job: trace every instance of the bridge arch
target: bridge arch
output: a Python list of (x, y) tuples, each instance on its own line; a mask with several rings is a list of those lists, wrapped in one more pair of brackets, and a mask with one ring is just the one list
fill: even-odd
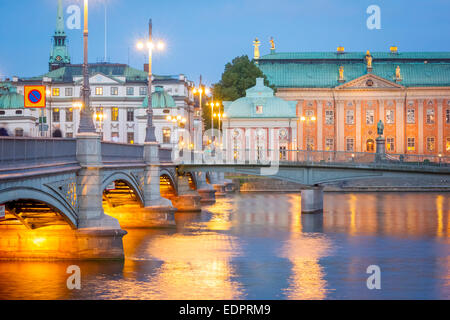
[(168, 198), (173, 197), (177, 195), (177, 184), (174, 182), (176, 181), (171, 173), (167, 170), (164, 169), (160, 171), (160, 192), (162, 196)]
[[(55, 194), (48, 193), (38, 189), (29, 187), (16, 187), (14, 188), (5, 189), (0, 191), (0, 203), (8, 205), (9, 204), (14, 205), (15, 202), (22, 201), (33, 201), (47, 206), (60, 216), (68, 225), (72, 229), (77, 229), (77, 214), (75, 210), (71, 205), (67, 199), (64, 199), (55, 193)], [(58, 221), (57, 217), (55, 217), (55, 221)]]
[(132, 175), (128, 173), (124, 172), (115, 172), (108, 175), (110, 176), (105, 177), (102, 183), (102, 192), (105, 192), (106, 188), (113, 183), (118, 181), (123, 182), (131, 189), (132, 189), (137, 198), (142, 206), (144, 203), (144, 196), (140, 187), (138, 183)]
[(197, 190), (198, 188), (197, 177), (195, 173), (196, 172), (187, 172), (186, 175), (188, 176), (189, 180), (189, 186), (191, 190)]

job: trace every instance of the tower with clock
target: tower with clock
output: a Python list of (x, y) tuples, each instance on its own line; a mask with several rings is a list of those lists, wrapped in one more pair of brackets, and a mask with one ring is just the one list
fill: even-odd
[(70, 64), (70, 57), (68, 52), (67, 41), (67, 36), (65, 32), (64, 21), (64, 15), (63, 11), (62, 0), (58, 0), (58, 6), (57, 15), (56, 28), (55, 33), (52, 40), (53, 45), (52, 48), (49, 61), (49, 71), (55, 70), (65, 66), (65, 65)]

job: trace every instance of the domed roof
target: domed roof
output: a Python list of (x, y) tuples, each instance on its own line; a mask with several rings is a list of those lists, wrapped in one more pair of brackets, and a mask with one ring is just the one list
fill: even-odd
[[(159, 86), (155, 87), (155, 91), (152, 95), (152, 108), (172, 108), (176, 107), (176, 104), (174, 100), (171, 95), (170, 95), (164, 91), (163, 87)], [(146, 108), (148, 107), (148, 97), (146, 97), (143, 102), (142, 106)]]
[(264, 86), (264, 78), (258, 78), (256, 85), (246, 91), (246, 97), (238, 99), (233, 102), (224, 102), (225, 112), (228, 118), (296, 118), (296, 101), (286, 101), (280, 98), (274, 96), (274, 92), (271, 88)]
[(16, 92), (16, 88), (12, 86), (8, 85), (6, 85), (1, 87), (0, 90), (0, 109), (23, 109), (24, 107), (24, 96)]

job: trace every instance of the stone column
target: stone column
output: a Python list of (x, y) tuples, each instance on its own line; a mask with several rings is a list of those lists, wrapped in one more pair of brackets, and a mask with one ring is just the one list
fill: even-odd
[(216, 190), (216, 197), (218, 196), (222, 196), (226, 195), (225, 184), (222, 180), (221, 182), (221, 176), (219, 172), (210, 172), (209, 177), (210, 175), (210, 182), (215, 190)]
[(301, 207), (302, 213), (318, 213), (323, 212), (323, 188), (319, 187), (316, 188), (303, 190), (301, 192)]
[(404, 126), (406, 125), (404, 122), (404, 101), (403, 99), (401, 100), (396, 100), (395, 121), (396, 130), (396, 134), (395, 145), (396, 143), (395, 153), (401, 154), (405, 153), (405, 148), (404, 144), (405, 140), (404, 133), (405, 133)]
[(146, 167), (144, 173), (144, 199), (145, 209), (157, 212), (171, 212), (176, 211), (172, 204), (171, 201), (165, 198), (161, 197), (160, 190), (160, 174), (159, 151), (159, 144), (155, 142), (149, 142), (144, 144), (144, 162), (146, 163)]
[(362, 105), (361, 101), (357, 101), (355, 107), (355, 121), (356, 133), (355, 137), (356, 145), (356, 149), (355, 147), (356, 152), (362, 152), (362, 146), (361, 142), (362, 138), (362, 132), (361, 128), (362, 126), (362, 122), (361, 111), (362, 111), (361, 106)]
[(201, 211), (201, 198), (199, 194), (195, 191), (190, 189), (189, 183), (189, 179), (187, 175), (183, 174), (184, 175), (178, 175), (177, 180), (178, 192), (178, 196), (173, 199), (173, 204), (179, 212), (197, 212)]
[(114, 229), (121, 229), (118, 220), (104, 214), (102, 202), (103, 198), (102, 181), (102, 169), (101, 146), (100, 136), (95, 133), (84, 133), (77, 136), (77, 159), (82, 168), (77, 175), (77, 190), (78, 212), (78, 229), (89, 228)]
[(418, 115), (417, 119), (418, 127), (418, 154), (423, 154), (424, 152), (424, 100), (419, 98), (418, 103)]
[(208, 184), (206, 180), (206, 172), (200, 172), (196, 174), (197, 182), (197, 191), (201, 198), (201, 200), (200, 200), (202, 204), (212, 204), (216, 202), (215, 197), (216, 192), (212, 185)]
[(437, 125), (438, 135), (437, 139), (438, 153), (441, 154), (444, 152), (444, 141), (443, 136), (444, 132), (443, 131), (443, 100), (439, 98), (438, 102), (437, 115)]
[(337, 150), (335, 151), (345, 151), (345, 140), (344, 134), (345, 112), (344, 101), (338, 101), (336, 110), (337, 116), (336, 114), (337, 122), (337, 138), (336, 136), (337, 142)]
[(317, 104), (317, 150), (320, 151), (324, 150), (323, 145), (323, 110), (325, 105), (325, 101), (318, 101)]

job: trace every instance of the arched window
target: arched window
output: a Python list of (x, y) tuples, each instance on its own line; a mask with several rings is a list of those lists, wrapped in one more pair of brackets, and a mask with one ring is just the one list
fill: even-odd
[(375, 144), (373, 139), (368, 139), (366, 143), (366, 148), (367, 152), (374, 152), (375, 150)]

